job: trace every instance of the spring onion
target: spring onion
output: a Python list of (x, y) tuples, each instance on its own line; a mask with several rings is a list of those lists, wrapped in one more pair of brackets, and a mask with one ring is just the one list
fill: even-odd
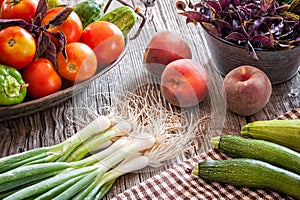
[[(125, 99), (121, 104), (117, 104), (116, 109), (111, 109), (109, 115), (105, 116), (99, 116), (88, 111), (88, 121), (95, 120), (86, 126), (84, 123), (86, 119), (84, 115), (79, 115), (79, 120), (75, 119), (74, 123), (80, 124), (85, 126), (84, 128), (71, 137), (59, 144), (48, 147), (37, 148), (26, 152), (10, 156), (0, 159), (0, 195), (1, 199), (9, 200), (26, 199), (52, 199), (56, 200), (75, 199), (100, 199), (110, 190), (116, 180), (123, 175), (143, 168), (147, 166), (159, 166), (164, 162), (171, 159), (190, 148), (194, 148), (194, 143), (198, 125), (192, 125), (191, 120), (173, 111), (168, 110), (156, 101), (154, 105), (150, 105), (151, 100), (145, 98), (145, 97), (133, 96), (133, 98)], [(103, 107), (107, 111), (108, 107)]]
[[(98, 174), (94, 181), (78, 195), (77, 195), (75, 199), (81, 199), (86, 197), (97, 184), (98, 182), (101, 178), (108, 170), (116, 165), (125, 159), (133, 154), (135, 154), (152, 147), (153, 146), (155, 142), (155, 138), (150, 134), (145, 133), (141, 133), (134, 138), (121, 148), (109, 156), (94, 165), (99, 167), (98, 168), (97, 170)], [(75, 195), (78, 191), (77, 187), (81, 184), (80, 180), (79, 182), (75, 184), (67, 190), (60, 195), (61, 199), (66, 199), (70, 198)]]
[(96, 196), (102, 196), (101, 192), (99, 193), (100, 188), (105, 184), (117, 179), (119, 177), (122, 175), (141, 169), (142, 169), (149, 165), (149, 162), (148, 157), (144, 156), (138, 156), (128, 161), (124, 162), (120, 164), (115, 168), (109, 171), (102, 176), (101, 179), (99, 179), (96, 185), (91, 192), (87, 195), (86, 199), (91, 199), (91, 200), (95, 199), (99, 199), (100, 198)]
[(52, 199), (61, 193), (67, 188), (74, 184), (78, 181), (84, 177), (84, 175), (81, 175), (69, 180), (62, 184), (56, 187), (55, 187), (41, 195), (34, 199), (37, 200), (43, 200)]
[(16, 188), (25, 184), (32, 183), (38, 180), (41, 180), (46, 177), (50, 177), (58, 174), (62, 172), (62, 170), (69, 170), (92, 165), (107, 157), (111, 154), (119, 149), (129, 142), (127, 138), (121, 138), (112, 144), (110, 147), (99, 152), (82, 160), (73, 162), (64, 162), (42, 163), (22, 166), (11, 170), (5, 173), (0, 174), (0, 192), (6, 192), (12, 189)]
[(100, 189), (96, 197), (96, 199), (101, 199), (109, 192), (113, 185), (115, 181), (116, 180), (113, 180), (103, 185)]
[[(16, 190), (21, 187), (24, 187), (33, 183), (38, 182), (45, 179), (56, 175), (62, 172), (64, 170), (60, 170), (58, 171), (54, 171), (46, 172), (44, 173), (31, 176), (27, 176), (23, 178), (16, 178), (16, 180), (14, 180), (4, 183), (0, 185), (0, 196), (3, 194), (7, 194), (14, 190)], [(2, 199), (1, 197), (0, 199)]]
[(66, 155), (68, 155), (77, 147), (89, 138), (96, 134), (104, 131), (108, 129), (111, 125), (110, 119), (106, 116), (99, 116), (93, 121), (74, 135), (61, 143), (51, 146), (38, 148), (17, 154), (16, 154), (2, 158), (0, 158), (0, 173), (2, 173), (20, 166), (22, 165), (39, 163), (50, 162), (54, 161)]
[(61, 173), (55, 176), (24, 188), (20, 190), (5, 198), (3, 199), (6, 200), (19, 200), (24, 199), (35, 196), (35, 195), (42, 194), (50, 190), (55, 187), (60, 185), (71, 179), (82, 175), (89, 174), (95, 171), (98, 168), (95, 166), (90, 166), (81, 168), (73, 170), (72, 170), (68, 172)]
[(98, 148), (99, 144), (103, 144), (104, 142), (109, 141), (116, 138), (126, 136), (130, 133), (131, 129), (131, 127), (129, 123), (124, 121), (120, 121), (122, 122), (119, 122), (113, 127), (107, 130), (102, 133), (90, 138), (83, 143), (76, 149), (66, 158), (67, 159), (62, 158), (58, 160), (63, 161), (65, 160), (69, 162), (72, 161), (76, 161), (81, 159), (88, 153)]

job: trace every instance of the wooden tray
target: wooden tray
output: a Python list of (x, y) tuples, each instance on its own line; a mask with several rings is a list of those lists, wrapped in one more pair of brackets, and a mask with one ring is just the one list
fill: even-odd
[[(128, 42), (134, 39), (138, 36), (144, 25), (146, 20), (145, 16), (139, 12), (137, 12), (138, 16), (142, 18), (142, 20), (134, 36), (130, 38), (125, 38), (125, 47), (122, 53), (117, 60), (112, 63), (112, 64), (101, 70), (96, 72), (94, 76), (87, 80), (70, 86), (63, 86), (63, 89), (53, 94), (46, 96), (42, 98), (31, 100), (33, 99), (26, 100), (19, 104), (8, 106), (0, 106), (0, 121), (3, 121), (29, 115), (55, 106), (78, 94), (84, 90), (91, 82), (100, 77), (111, 69), (118, 64), (125, 55), (128, 48)], [(104, 9), (106, 11), (113, 0), (109, 0)], [(115, 0), (124, 5), (130, 6), (125, 2), (121, 0)]]
[(97, 72), (94, 76), (87, 80), (73, 85), (55, 93), (38, 99), (26, 101), (26, 100), (22, 103), (14, 105), (8, 106), (0, 106), (0, 121), (2, 121), (15, 118), (29, 115), (35, 113), (39, 111), (44, 110), (59, 104), (66, 100), (83, 91), (91, 82), (100, 77), (111, 69), (125, 56), (128, 44), (126, 43), (125, 49), (123, 51), (116, 61), (102, 70)]

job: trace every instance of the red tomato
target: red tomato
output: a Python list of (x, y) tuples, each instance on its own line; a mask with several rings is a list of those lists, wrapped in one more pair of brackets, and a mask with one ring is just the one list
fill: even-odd
[(4, 0), (1, 7), (0, 14), (0, 18), (9, 19), (22, 19), (29, 23), (31, 23), (31, 22), (35, 15), (37, 6), (38, 4), (38, 0)]
[(96, 54), (98, 60), (98, 64), (102, 66), (110, 64), (118, 58), (124, 49), (125, 43), (124, 37), (122, 31), (115, 25), (109, 22), (103, 21), (98, 21), (90, 24), (85, 28), (82, 34), (80, 41), (86, 44), (92, 48)]
[(97, 58), (95, 54), (91, 48), (87, 45), (83, 43), (78, 42), (74, 42), (66, 45), (67, 60), (65, 60), (61, 52), (58, 53), (57, 60), (58, 73), (64, 78), (73, 82), (77, 82), (85, 80), (93, 76), (95, 73), (97, 69)]
[(27, 89), (29, 95), (34, 98), (40, 98), (51, 94), (56, 92), (60, 90), (62, 81), (52, 64), (48, 59), (42, 58), (37, 58), (39, 59), (35, 60), (28, 66), (23, 70), (22, 75), (24, 81), (29, 84), (28, 88)]
[(17, 69), (20, 69), (24, 67), (29, 64), (33, 59), (35, 55), (36, 49), (36, 45), (35, 41), (33, 37), (29, 32), (22, 28), (17, 26), (13, 26), (2, 29), (0, 32), (0, 50), (1, 54), (0, 59), (0, 63), (13, 67)]
[[(67, 43), (75, 42), (79, 41), (80, 38), (83, 30), (81, 21), (78, 15), (74, 12), (72, 12), (62, 25), (53, 27), (48, 29), (47, 31), (52, 32), (56, 32), (60, 31), (63, 32), (66, 38)], [(47, 13), (43, 19), (42, 21), (42, 25), (44, 25), (48, 23), (52, 18), (64, 9), (64, 7), (56, 7), (47, 11)]]

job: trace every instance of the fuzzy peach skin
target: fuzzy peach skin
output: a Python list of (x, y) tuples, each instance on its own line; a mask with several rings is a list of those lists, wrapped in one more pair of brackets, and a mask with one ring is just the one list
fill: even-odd
[(265, 73), (259, 69), (253, 66), (246, 65), (244, 66), (240, 66), (229, 72), (225, 77), (223, 83), (223, 93), (224, 93), (227, 105), (227, 108), (236, 113), (243, 116), (249, 116), (254, 114), (261, 110), (268, 102), (271, 96), (272, 92), (272, 85), (269, 79)]
[(152, 74), (160, 77), (166, 65), (173, 61), (180, 59), (192, 59), (192, 53), (190, 48), (186, 41), (174, 32), (168, 31), (161, 31), (155, 34), (148, 44), (144, 53), (143, 60), (144, 67)]
[(190, 107), (195, 105), (203, 101), (208, 94), (209, 90), (209, 76), (205, 68), (199, 63), (193, 60), (189, 59), (179, 59), (168, 64), (164, 70), (161, 76), (161, 92), (164, 98), (170, 103), (176, 106), (181, 107)]

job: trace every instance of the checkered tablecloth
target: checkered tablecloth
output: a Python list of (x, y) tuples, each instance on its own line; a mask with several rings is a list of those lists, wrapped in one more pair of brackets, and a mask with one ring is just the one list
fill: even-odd
[[(157, 175), (131, 188), (116, 196), (113, 200), (121, 200), (125, 199), (132, 200), (142, 199), (161, 200), (197, 200), (201, 199), (232, 200), (238, 199), (239, 200), (261, 199), (266, 200), (274, 200), (293, 199), (289, 197), (270, 190), (239, 188), (225, 184), (206, 182), (200, 178), (194, 176), (187, 172), (187, 170), (193, 167), (197, 163), (202, 160), (209, 159), (228, 159), (229, 157), (213, 149), (212, 149), (196, 157), (192, 158), (172, 168), (168, 169)], [(277, 118), (278, 119), (300, 119), (300, 109), (294, 109)]]

